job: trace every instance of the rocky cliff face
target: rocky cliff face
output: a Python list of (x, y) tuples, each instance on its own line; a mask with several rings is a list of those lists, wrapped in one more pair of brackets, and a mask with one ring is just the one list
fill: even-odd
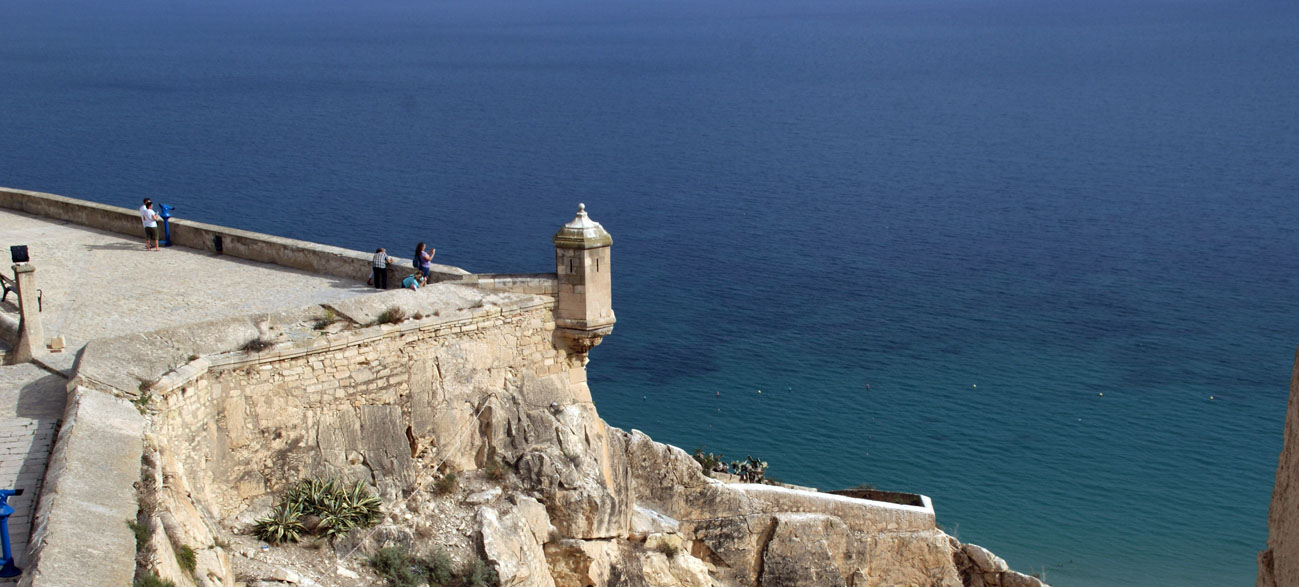
[(1291, 382), (1282, 450), (1280, 454), (1268, 522), (1269, 534), (1267, 549), (1259, 553), (1259, 573), (1257, 583), (1259, 587), (1299, 585), (1299, 352), (1297, 352)]
[[(685, 451), (655, 442), (640, 432), (611, 428), (599, 418), (585, 380), (584, 356), (569, 354), (557, 345), (551, 301), (543, 297), (462, 291), (455, 286), (434, 286), (420, 292), (388, 292), (336, 305), (269, 317), (254, 325), (209, 325), (264, 336), (276, 345), (258, 354), (226, 348), (240, 336), (193, 332), (152, 336), (173, 354), (188, 341), (214, 341), (204, 348), (180, 348), (200, 358), (154, 383), (142, 491), (152, 510), (145, 517), (157, 531), (145, 565), (181, 585), (226, 585), (270, 579), (320, 585), (368, 585), (379, 580), (362, 562), (366, 554), (395, 543), (423, 553), (436, 548), (461, 561), (484, 556), (507, 586), (694, 586), (1040, 585), (981, 548), (961, 544), (936, 528), (932, 507), (900, 505), (767, 485), (729, 484), (710, 478)], [(373, 529), (354, 531), (326, 548), (279, 547), (264, 551), (247, 535), (255, 518), (266, 513), (278, 493), (299, 479), (325, 474), (375, 486), (385, 502), (385, 520)], [(174, 565), (175, 551), (196, 550), (197, 566), (192, 574)], [(394, 324), (374, 324), (381, 312), (395, 306), (411, 319)], [(83, 368), (87, 379), (110, 380), (113, 374), (98, 369), (90, 352)], [(458, 473), (457, 485), (434, 492), (435, 480)], [(343, 320), (319, 327), (326, 314)]]

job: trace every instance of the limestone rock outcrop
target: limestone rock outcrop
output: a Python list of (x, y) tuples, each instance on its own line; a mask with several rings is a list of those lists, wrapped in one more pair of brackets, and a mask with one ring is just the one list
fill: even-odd
[[(477, 514), (484, 553), (488, 559), (494, 563), (501, 580), (500, 587), (554, 587), (555, 583), (550, 575), (543, 548), (538, 540), (538, 533), (527, 518), (522, 509), (509, 510), (500, 512), (490, 507), (481, 507)], [(538, 523), (550, 524), (539, 520)]]
[(1011, 570), (1004, 560), (982, 547), (971, 544), (962, 544), (954, 538), (949, 538), (956, 565), (964, 585), (972, 587), (1039, 587), (1043, 585), (1041, 579)]
[(1290, 392), (1283, 436), (1283, 447), (1279, 456), (1275, 484), (1269, 511), (1267, 548), (1258, 555), (1259, 572), (1257, 582), (1257, 587), (1269, 587), (1299, 585), (1299, 351), (1297, 351), (1290, 383)]

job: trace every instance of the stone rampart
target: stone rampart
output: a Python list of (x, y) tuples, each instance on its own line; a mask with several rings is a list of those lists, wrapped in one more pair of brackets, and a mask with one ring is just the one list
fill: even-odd
[[(672, 565), (714, 569), (723, 584), (778, 585), (807, 580), (957, 584), (951, 546), (936, 527), (930, 506), (902, 506), (770, 486), (727, 484), (708, 478), (684, 451), (605, 426), (592, 405), (582, 359), (555, 345), (554, 298), (493, 292), (440, 283), (417, 292), (395, 291), (271, 315), (255, 315), (88, 344), (74, 379), (81, 395), (134, 408), (128, 401), (149, 407), (144, 447), (147, 490), (158, 511), (145, 522), (162, 537), (153, 539), (157, 572), (181, 585), (194, 579), (172, 568), (172, 549), (187, 546), (196, 550), (198, 584), (229, 584), (233, 571), (221, 537), (249, 531), (254, 518), (265, 513), (279, 492), (302, 478), (325, 475), (367, 482), (391, 504), (430, 480), (439, 471), (473, 471), (498, 458), (510, 463), (529, 492), (507, 497), (514, 504), (538, 503), (535, 544), (503, 547), (496, 529), (519, 525), (508, 505), (487, 503), (478, 514), (481, 538), (500, 567), (539, 578), (571, 567), (611, 578), (639, 565), (665, 564), (636, 543), (670, 533), (687, 554)], [(82, 482), (109, 483), (108, 494), (132, 496), (131, 479), (77, 477)], [(124, 554), (133, 543), (123, 519), (108, 543)], [(126, 574), (134, 560), (121, 553), (99, 563)], [(53, 530), (43, 542), (50, 553), (70, 547)], [(409, 318), (392, 325), (379, 318), (395, 309)], [(65, 503), (58, 514), (75, 518), (83, 505)], [(116, 517), (129, 519), (131, 504), (117, 506)], [(266, 349), (246, 349), (247, 340), (266, 341)], [(511, 560), (506, 552), (531, 552), (522, 560)], [(640, 523), (633, 509), (658, 521)], [(140, 462), (137, 448), (123, 458)], [(56, 488), (74, 481), (63, 474)]]
[[(202, 489), (202, 504), (223, 519), (239, 515), (256, 499), (310, 476), (327, 474), (374, 483), (382, 493), (392, 497), (415, 486), (418, 466), (446, 459), (459, 469), (474, 469), (482, 440), (478, 434), (461, 434), (490, 396), (528, 395), (526, 388), (554, 377), (553, 385), (568, 387), (571, 366), (550, 342), (550, 303), (534, 298), (503, 308), (482, 309), (466, 317), (411, 319), (397, 325), (373, 326), (329, 337), (327, 342), (292, 343), (246, 358), (237, 353), (195, 361), (192, 369), (175, 372), (180, 384), (165, 379), (155, 386), (157, 410), (151, 430), (176, 455), (191, 484)], [(590, 399), (560, 394), (564, 404)]]
[[(159, 552), (184, 544), (198, 552), (198, 575), (220, 584), (230, 579), (229, 556), (215, 540), (228, 530), (248, 531), (251, 516), (263, 513), (277, 492), (302, 478), (327, 475), (360, 480), (376, 487), (388, 501), (408, 493), (441, 467), (471, 471), (499, 452), (517, 460), (531, 448), (512, 436), (535, 413), (562, 425), (548, 424), (532, 436), (534, 445), (555, 446), (555, 433), (566, 436), (569, 449), (592, 455), (604, 453), (604, 428), (592, 407), (581, 360), (554, 346), (553, 298), (488, 292), (441, 283), (416, 292), (392, 291), (278, 314), (250, 316), (89, 343), (73, 380), (86, 394), (150, 407), (146, 452), (156, 452), (157, 469), (159, 514), (150, 519), (167, 538), (155, 540)], [(626, 526), (626, 497), (609, 496), (607, 458), (596, 457), (557, 469), (583, 490), (553, 489), (575, 515), (564, 527), (575, 536), (612, 536)], [(408, 317), (393, 324), (384, 322), (393, 310)], [(168, 574), (168, 557), (158, 555), (159, 571)], [(245, 343), (262, 340), (269, 346), (254, 351)], [(65, 504), (64, 515), (77, 515), (77, 504)], [(117, 559), (129, 574), (132, 557)], [(130, 481), (116, 489), (132, 493)], [(172, 575), (181, 585), (189, 579)]]
[[(347, 249), (177, 218), (170, 219), (172, 243), (185, 247), (216, 252), (219, 237), (222, 254), (235, 257), (364, 282), (369, 276), (372, 253)], [(138, 212), (134, 209), (96, 203), (52, 194), (0, 187), (0, 207), (11, 209), (38, 216), (62, 220), (101, 230), (142, 238), (143, 232)], [(453, 266), (435, 265), (431, 274), (431, 281), (455, 280), (469, 272)], [(395, 258), (393, 279), (398, 280), (413, 272), (411, 260)]]
[[(427, 458), (450, 446), (457, 427), (479, 428), (469, 415), (480, 395), (494, 385), (520, 387), (510, 391), (521, 398), (533, 387), (547, 389), (535, 402), (589, 403), (589, 395), (565, 395), (569, 389), (585, 390), (584, 378), (567, 373), (570, 362), (550, 342), (552, 299), (532, 296), (485, 294), (462, 286), (442, 285), (415, 292), (391, 291), (340, 302), (337, 308), (310, 307), (278, 314), (241, 317), (89, 343), (77, 366), (64, 425), (53, 454), (38, 509), (29, 585), (129, 584), (135, 565), (135, 540), (126, 522), (136, 516), (143, 438), (160, 454), (157, 479), (163, 511), (154, 526), (172, 536), (161, 545), (186, 544), (199, 552), (200, 575), (229, 579), (229, 556), (214, 545), (221, 521), (301, 474), (340, 473), (386, 487), (390, 496), (413, 481), (411, 433), (417, 430)], [(477, 434), (463, 436), (465, 453), (455, 455), (460, 467), (473, 467)], [(394, 307), (411, 317), (396, 324), (377, 323), (376, 317)], [(240, 349), (248, 340), (267, 340), (272, 346), (256, 352)], [(150, 406), (148, 422), (136, 408)], [(92, 558), (98, 572), (85, 572)], [(516, 370), (527, 364), (526, 378)]]

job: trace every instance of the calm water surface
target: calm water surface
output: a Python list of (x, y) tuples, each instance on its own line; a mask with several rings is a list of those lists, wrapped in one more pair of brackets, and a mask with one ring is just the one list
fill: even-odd
[(662, 1), (201, 3), (181, 1), (107, 3), (13, 0), (0, 9), (0, 183), (132, 207), (147, 194), (189, 218), (362, 249), (383, 245), (400, 254), (422, 239), (438, 247), (440, 261), (480, 271), (546, 271), (553, 261), (549, 237), (581, 201), (614, 235), (616, 331), (592, 354), (591, 385), (604, 418), (670, 443), (768, 459), (776, 478), (828, 489), (865, 484), (930, 494), (944, 528), (1060, 585), (1252, 585), (1282, 432), (1289, 373), (1298, 337), (1299, 6), (1276, 2), (1176, 1)]

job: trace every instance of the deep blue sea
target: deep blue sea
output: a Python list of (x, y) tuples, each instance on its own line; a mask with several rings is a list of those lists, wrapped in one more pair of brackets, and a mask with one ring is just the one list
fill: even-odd
[(612, 234), (616, 331), (593, 353), (589, 376), (600, 413), (610, 422), (680, 446), (762, 457), (781, 480), (825, 488), (870, 485), (931, 495), (943, 527), (1058, 585), (1253, 585), (1266, 522), (1299, 327), (1299, 3), (1249, 0), (645, 0), (114, 1), (6, 0), (0, 14), (0, 184), (133, 207), (147, 194), (188, 218), (361, 249), (382, 246), (407, 257), (417, 239), (432, 242), (440, 261), (476, 271), (539, 272), (554, 268), (550, 237), (581, 202)]

